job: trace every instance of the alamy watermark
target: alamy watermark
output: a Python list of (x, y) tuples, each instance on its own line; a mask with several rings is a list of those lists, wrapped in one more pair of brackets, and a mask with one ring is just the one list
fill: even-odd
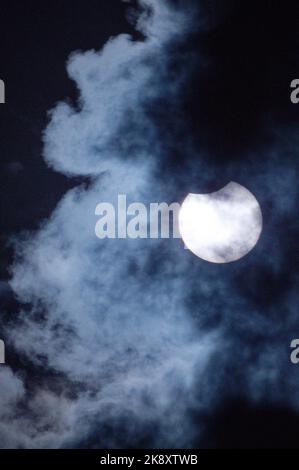
[(5, 85), (4, 81), (0, 79), (0, 104), (5, 104)]
[(147, 206), (140, 202), (135, 202), (128, 205), (126, 195), (118, 195), (118, 200), (116, 206), (111, 203), (105, 202), (98, 204), (95, 210), (95, 215), (100, 217), (95, 227), (96, 236), (100, 239), (108, 238), (113, 239), (117, 238), (122, 239), (129, 238), (133, 239), (142, 238), (150, 238), (154, 239), (161, 238), (165, 239), (170, 238), (181, 238), (178, 225), (178, 217), (181, 206), (175, 202), (169, 205), (165, 202), (157, 203), (151, 203)]
[(299, 79), (295, 79), (291, 82), (290, 86), (292, 90), (290, 97), (291, 102), (294, 104), (298, 104), (299, 102)]
[(299, 363), (299, 339), (293, 339), (291, 342), (290, 346), (292, 350), (290, 357), (291, 362), (296, 365)]
[(5, 344), (3, 340), (0, 340), (0, 364), (5, 364)]

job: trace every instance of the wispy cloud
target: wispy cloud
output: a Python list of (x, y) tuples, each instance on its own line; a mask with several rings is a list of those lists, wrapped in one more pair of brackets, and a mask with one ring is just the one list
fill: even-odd
[[(183, 66), (174, 74), (169, 70), (174, 51), (171, 44), (182, 39), (192, 27), (194, 17), (188, 9), (157, 0), (145, 0), (139, 3), (144, 8), (136, 26), (145, 36), (144, 41), (134, 41), (127, 34), (111, 38), (101, 51), (74, 52), (68, 62), (67, 71), (78, 87), (79, 98), (77, 107), (61, 102), (51, 111), (49, 124), (44, 134), (44, 157), (49, 166), (67, 175), (92, 176), (92, 182), (88, 187), (82, 185), (66, 193), (55, 211), (36, 233), (16, 242), (17, 259), (12, 269), (11, 285), (19, 301), (32, 304), (19, 313), (19, 323), (8, 332), (10, 340), (36, 374), (0, 369), (1, 398), (0, 413), (2, 447), (57, 447), (81, 445), (98, 447), (107, 446), (135, 445), (149, 434), (153, 446), (190, 446), (198, 428), (190, 426), (190, 409), (210, 410), (229, 392), (236, 391), (255, 400), (261, 399), (271, 390), (274, 398), (294, 402), (291, 392), (294, 377), (286, 370), (287, 354), (279, 342), (282, 319), (272, 320), (279, 306), (262, 308), (248, 291), (248, 276), (283, 270), (284, 252), (274, 256), (273, 233), (267, 240), (267, 232), (254, 253), (239, 263), (221, 268), (204, 264), (184, 250), (180, 240), (98, 240), (94, 234), (96, 205), (102, 201), (115, 202), (119, 193), (127, 194), (129, 199), (145, 202), (159, 201), (161, 194), (172, 196), (181, 181), (196, 173), (201, 181), (214, 171), (207, 163), (190, 161), (187, 175), (174, 175), (166, 189), (159, 174), (161, 162), (167, 157), (172, 137), (171, 132), (163, 136), (157, 120), (152, 118), (161, 97), (171, 110), (181, 92), (182, 77), (187, 73)], [(269, 182), (280, 173), (279, 164), (251, 166), (250, 187), (265, 207), (270, 201), (276, 209), (266, 215), (266, 222), (273, 229), (288, 207), (293, 215), (292, 197), (280, 198)], [(281, 315), (294, 325), (294, 309), (281, 303)], [(189, 137), (185, 135), (184, 144), (189, 157), (193, 150)], [(283, 369), (285, 373), (284, 392), (278, 383)], [(171, 117), (178, 127), (183, 124), (174, 113)]]
[[(205, 368), (213, 344), (208, 336), (204, 338), (194, 331), (192, 319), (187, 315), (182, 294), (186, 280), (182, 274), (184, 261), (180, 260), (181, 242), (168, 247), (160, 241), (99, 241), (94, 234), (96, 204), (100, 201), (113, 201), (121, 191), (136, 200), (148, 201), (159, 196), (159, 187), (152, 172), (161, 152), (156, 128), (149, 116), (149, 110), (156, 99), (169, 93), (169, 83), (165, 81), (168, 59), (167, 49), (169, 42), (184, 34), (189, 20), (183, 10), (173, 9), (163, 2), (145, 1), (140, 5), (151, 9), (140, 16), (136, 27), (145, 35), (144, 41), (134, 41), (127, 34), (110, 39), (101, 51), (76, 52), (71, 56), (67, 67), (70, 77), (76, 82), (80, 96), (77, 110), (66, 103), (59, 103), (51, 113), (51, 120), (44, 134), (44, 158), (54, 169), (70, 175), (88, 175), (97, 177), (88, 189), (79, 187), (66, 194), (51, 217), (38, 232), (15, 247), (20, 259), (14, 266), (11, 284), (20, 301), (32, 303), (32, 310), (20, 314), (23, 323), (9, 334), (17, 349), (36, 366), (52, 370), (63, 377), (58, 392), (49, 385), (33, 383), (33, 398), (21, 417), (16, 403), (29, 400), (20, 377), (10, 375), (20, 389), (20, 396), (14, 396), (14, 413), (8, 445), (37, 446), (56, 446), (71, 445), (113, 421), (126, 422), (127, 438), (137, 439), (134, 429), (138, 422), (144, 429), (152, 423), (157, 427), (157, 443), (176, 443), (177, 436), (183, 439), (184, 431), (173, 431), (187, 409), (195, 373)], [(118, 438), (100, 431), (98, 445), (118, 445)], [(171, 85), (172, 95), (181, 82), (180, 77)], [(152, 263), (152, 256), (157, 256), (157, 266)], [(73, 388), (74, 396), (68, 396)]]

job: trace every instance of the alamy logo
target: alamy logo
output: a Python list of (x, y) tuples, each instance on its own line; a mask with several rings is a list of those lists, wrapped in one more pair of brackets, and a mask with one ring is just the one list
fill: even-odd
[(299, 339), (293, 339), (291, 342), (290, 346), (292, 350), (291, 352), (290, 359), (293, 364), (297, 365), (299, 362)]
[(5, 344), (3, 340), (0, 340), (0, 364), (5, 364)]
[(159, 203), (152, 203), (147, 207), (144, 203), (136, 202), (128, 205), (126, 195), (118, 195), (117, 208), (111, 203), (104, 202), (98, 204), (94, 214), (100, 217), (96, 225), (95, 230), (96, 236), (100, 239), (110, 238), (113, 239), (117, 238), (121, 239), (130, 238), (134, 239), (139, 238), (150, 238), (154, 239), (161, 238), (181, 238), (178, 225), (178, 216), (181, 207), (179, 203), (173, 203), (169, 205), (165, 202)]
[(4, 81), (0, 79), (0, 104), (5, 104), (5, 85)]

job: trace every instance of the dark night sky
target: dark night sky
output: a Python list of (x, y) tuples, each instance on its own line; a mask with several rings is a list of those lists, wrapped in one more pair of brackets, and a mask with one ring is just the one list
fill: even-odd
[[(176, 74), (184, 64), (192, 62), (185, 84), (178, 97), (178, 113), (183, 125), (172, 124), (172, 115), (161, 98), (149, 111), (161, 134), (169, 132), (172, 136), (157, 169), (157, 179), (166, 184), (172, 177), (175, 182), (169, 193), (207, 192), (222, 188), (229, 178), (256, 190), (252, 168), (271, 168), (271, 147), (282, 149), (275, 164), (298, 172), (298, 156), (292, 143), (298, 120), (299, 108), (290, 103), (290, 81), (299, 76), (299, 3), (291, 0), (285, 2), (265, 0), (244, 2), (208, 0), (201, 3), (206, 21), (204, 26), (189, 34), (182, 43), (170, 46), (172, 74)], [(125, 32), (138, 36), (126, 15), (128, 5), (116, 0), (64, 0), (52, 2), (4, 0), (1, 5), (0, 32), (0, 76), (6, 83), (6, 104), (0, 107), (1, 223), (1, 280), (3, 285), (8, 278), (14, 250), (6, 245), (11, 237), (25, 230), (36, 229), (51, 213), (65, 192), (89, 179), (80, 176), (71, 178), (49, 169), (41, 156), (43, 146), (41, 137), (48, 121), (47, 112), (61, 99), (76, 103), (77, 93), (74, 83), (67, 76), (65, 64), (70, 53), (77, 50), (100, 49), (109, 37)], [(199, 447), (298, 447), (296, 436), (299, 423), (299, 414), (283, 399), (280, 404), (265, 400), (255, 403), (246, 398), (240, 378), (240, 395), (236, 391), (239, 369), (232, 365), (225, 364), (227, 391), (215, 406), (206, 410), (197, 410), (195, 406), (189, 410), (193, 426), (199, 427), (204, 423), (205, 433), (192, 442)], [(266, 317), (278, 315), (273, 306), (279, 305), (282, 312), (298, 268), (298, 242), (299, 228), (293, 211), (276, 225), (280, 246), (284, 259), (277, 272), (262, 261), (256, 264), (250, 261), (241, 268), (229, 265), (228, 272), (238, 293), (254, 309), (260, 309)], [(106, 433), (120, 436), (117, 441), (128, 447), (152, 445), (155, 424), (142, 431), (140, 441), (126, 442), (126, 426), (112, 420), (105, 428)], [(2, 293), (4, 322), (14, 322), (18, 304), (9, 288)], [(17, 356), (16, 350), (7, 361), (14, 370), (25, 366), (38, 382), (38, 370)], [(198, 173), (183, 181), (180, 177), (191, 161), (194, 168), (198, 164), (207, 168), (207, 177), (198, 180)], [(280, 338), (288, 354), (289, 340), (299, 335), (299, 321), (294, 321), (293, 330), (282, 329)], [(263, 208), (265, 223), (273, 218), (271, 203), (261, 189), (258, 195)], [(96, 430), (78, 443), (79, 447), (95, 447), (100, 439)], [(193, 150), (191, 157), (179, 143), (187, 128)], [(218, 318), (216, 312), (200, 324), (203, 329), (210, 332)], [(258, 350), (263, 339), (258, 333), (248, 339), (252, 348)], [(187, 300), (196, 317), (197, 293), (195, 289)], [(272, 244), (271, 234), (266, 233), (261, 243), (265, 251)], [(207, 267), (207, 276), (215, 276), (214, 268)], [(208, 372), (217, 374), (218, 364)], [(294, 365), (291, 373), (299, 375)], [(235, 356), (239, 354), (235, 339)], [(190, 261), (193, 270), (196, 260)], [(235, 338), (241, 333), (236, 330)]]
[[(3, 3), (1, 15), (1, 29), (0, 33), (1, 55), (0, 75), (6, 84), (6, 98), (9, 105), (1, 108), (1, 188), (3, 188), (1, 200), (1, 213), (3, 224), (1, 235), (5, 240), (9, 234), (34, 227), (53, 210), (63, 193), (74, 184), (60, 174), (49, 171), (41, 156), (42, 148), (41, 135), (47, 123), (47, 113), (57, 101), (67, 97), (71, 100), (76, 98), (76, 90), (73, 83), (68, 79), (65, 67), (65, 62), (71, 52), (80, 49), (100, 48), (110, 36), (115, 35), (120, 31), (133, 33), (133, 29), (126, 20), (126, 6), (117, 0), (113, 0), (108, 4), (104, 1), (89, 1), (86, 8), (82, 8), (82, 1), (62, 2), (42, 2), (28, 0), (25, 4), (17, 1)], [(1, 242), (4, 262), (1, 266), (1, 275), (5, 276), (8, 258), (7, 253)]]

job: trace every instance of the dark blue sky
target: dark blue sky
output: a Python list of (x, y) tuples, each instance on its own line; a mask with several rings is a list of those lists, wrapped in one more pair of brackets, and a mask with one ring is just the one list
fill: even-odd
[[(188, 278), (187, 287), (178, 300), (198, 330), (198, 337), (220, 334), (219, 345), (210, 356), (204, 372), (194, 372), (191, 399), (179, 422), (190, 434), (189, 443), (198, 447), (297, 447), (298, 402), (295, 398), (299, 384), (298, 371), (289, 361), (289, 341), (299, 335), (298, 298), (298, 141), (297, 133), (299, 108), (290, 103), (290, 82), (299, 76), (299, 4), (291, 0), (283, 4), (279, 1), (222, 2), (214, 1), (193, 2), (171, 2), (177, 9), (190, 10), (197, 3), (202, 9), (196, 20), (196, 28), (168, 44), (164, 52), (167, 62), (164, 70), (154, 54), (145, 58), (158, 69), (157, 95), (142, 106), (144, 122), (151, 122), (158, 157), (155, 162), (153, 197), (158, 193), (163, 200), (181, 199), (189, 192), (207, 192), (219, 189), (232, 179), (254, 192), (262, 206), (265, 228), (257, 249), (240, 263), (219, 267), (201, 263), (189, 253), (183, 253), (178, 272), (169, 274), (169, 248), (141, 247), (141, 266), (134, 257), (126, 261), (122, 283), (117, 276), (109, 282), (120, 286), (120, 292), (138, 289), (139, 304), (147, 309), (146, 288), (166, 302), (156, 285), (171, 277), (171, 286)], [(110, 37), (123, 33), (134, 34), (135, 39), (141, 38), (127, 18), (128, 5), (116, 0), (83, 2), (78, 0), (46, 3), (30, 0), (23, 3), (12, 0), (2, 2), (0, 25), (0, 76), (6, 83), (6, 105), (0, 107), (1, 203), (1, 293), (3, 302), (2, 325), (4, 339), (7, 328), (18, 328), (21, 317), (27, 312), (32, 325), (43, 325), (44, 318), (53, 318), (55, 309), (42, 290), (53, 289), (53, 295), (65, 286), (43, 284), (43, 276), (36, 266), (30, 271), (30, 249), (14, 272), (14, 293), (8, 285), (13, 257), (20, 255), (22, 243), (14, 249), (7, 245), (11, 237), (39, 227), (40, 223), (48, 218), (65, 193), (79, 185), (82, 201), (90, 180), (81, 174), (71, 177), (49, 168), (43, 159), (42, 134), (49, 120), (47, 114), (57, 101), (65, 100), (77, 108), (78, 91), (66, 72), (66, 60), (73, 51), (100, 50)], [(113, 408), (103, 421), (99, 410), (70, 445), (79, 447), (124, 446), (162, 446), (169, 441), (163, 434), (163, 422), (154, 415), (142, 420)], [(34, 394), (37, 389), (56, 391), (56, 400), (64, 392), (71, 401), (84, 390), (84, 376), (67, 377), (66, 364), (56, 367), (51, 364), (51, 352), (31, 361), (18, 342), (8, 338), (8, 365), (14, 373), (22, 372), (25, 392)], [(126, 153), (122, 137), (132, 137), (131, 155), (140, 153), (140, 144), (147, 152), (154, 142), (136, 139), (136, 135), (150, 135), (135, 116), (128, 116), (128, 120), (119, 128), (114, 150)], [(172, 392), (180, 403), (185, 401), (183, 386), (171, 379)], [(92, 277), (82, 287), (83, 296), (98, 279)], [(181, 76), (183, 85), (175, 88), (175, 97), (169, 85)], [(150, 393), (143, 396), (144, 408), (155, 401)], [(34, 412), (24, 398), (26, 412), (34, 423)], [(53, 328), (69, 330), (70, 324), (60, 325), (53, 320)], [(139, 357), (138, 345), (132, 352), (132, 362)], [(40, 292), (34, 293), (32, 271)], [(132, 82), (139, 73), (132, 66)], [(110, 302), (117, 309), (118, 301), (114, 296)], [(15, 437), (15, 445), (20, 445), (21, 438)], [(202, 396), (212, 395), (211, 402)]]

